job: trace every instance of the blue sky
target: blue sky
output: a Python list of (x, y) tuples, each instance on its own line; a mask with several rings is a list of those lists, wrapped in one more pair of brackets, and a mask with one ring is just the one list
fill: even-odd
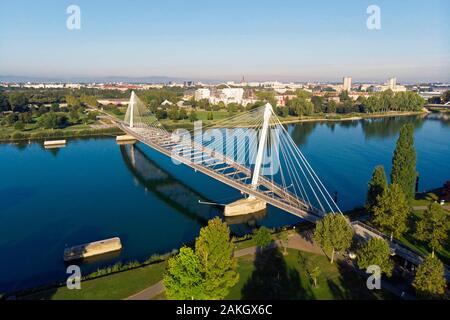
[[(450, 81), (450, 24), (448, 19), (450, 0), (403, 0), (281, 1), (250, 0), (204, 1), (167, 0), (153, 1), (135, 0), (131, 1), (79, 0), (1, 1), (0, 3), (0, 75), (64, 77), (91, 76), (165, 76), (239, 80), (244, 76), (249, 80), (339, 81), (345, 75), (351, 75), (357, 81), (380, 81), (394, 75), (402, 82), (422, 81)], [(81, 30), (69, 31), (66, 27), (66, 8), (73, 3), (81, 8)], [(381, 8), (381, 30), (367, 30), (367, 7), (373, 3)]]

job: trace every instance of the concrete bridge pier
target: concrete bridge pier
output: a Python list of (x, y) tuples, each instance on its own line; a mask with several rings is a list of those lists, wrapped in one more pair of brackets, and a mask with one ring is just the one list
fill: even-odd
[(225, 206), (224, 211), (224, 216), (227, 217), (239, 216), (251, 214), (263, 211), (266, 209), (266, 202), (262, 200), (258, 199), (254, 197), (248, 197), (250, 198), (241, 199), (231, 203)]

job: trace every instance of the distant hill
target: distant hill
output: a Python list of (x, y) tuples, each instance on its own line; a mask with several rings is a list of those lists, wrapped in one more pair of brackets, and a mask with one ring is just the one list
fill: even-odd
[(4, 75), (0, 75), (0, 82), (9, 82), (24, 83), (28, 82), (47, 83), (69, 83), (73, 82), (78, 83), (90, 83), (94, 82), (99, 83), (122, 82), (129, 83), (164, 83), (173, 82), (196, 81), (207, 82), (215, 82), (218, 80), (205, 79), (176, 77), (158, 76), (136, 77), (111, 76), (105, 77), (38, 77), (26, 76)]

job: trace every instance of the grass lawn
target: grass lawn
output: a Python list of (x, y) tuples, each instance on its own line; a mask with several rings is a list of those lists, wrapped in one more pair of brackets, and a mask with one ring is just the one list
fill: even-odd
[[(223, 119), (228, 118), (230, 117), (228, 112), (226, 111), (212, 111), (213, 115), (213, 120), (219, 120)], [(203, 121), (207, 120), (207, 116), (209, 112), (210, 111), (198, 110), (200, 111), (195, 111), (197, 115), (198, 120), (202, 120)]]
[(256, 243), (254, 239), (252, 237), (251, 239), (237, 242), (233, 243), (235, 244), (235, 251), (236, 251), (247, 248), (251, 247), (256, 246)]
[(162, 262), (153, 265), (122, 272), (87, 281), (81, 282), (81, 290), (70, 290), (65, 287), (38, 293), (25, 297), (25, 299), (76, 300), (112, 300), (123, 299), (137, 293), (161, 280), (166, 266), (166, 262)]
[[(239, 283), (231, 290), (227, 298), (228, 300), (253, 299), (312, 299), (329, 300), (352, 299), (392, 299), (396, 297), (384, 291), (373, 292), (366, 289), (365, 280), (356, 275), (353, 270), (334, 264), (330, 264), (329, 260), (324, 256), (288, 249), (288, 256), (284, 256), (277, 250), (269, 250), (264, 253), (253, 256), (247, 256), (239, 258), (238, 270), (240, 275)], [(319, 268), (321, 273), (318, 279), (318, 287), (314, 288), (313, 284), (306, 271), (308, 265)]]

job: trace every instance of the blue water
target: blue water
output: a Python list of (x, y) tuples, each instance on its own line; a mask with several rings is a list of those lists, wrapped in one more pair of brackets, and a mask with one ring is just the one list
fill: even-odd
[[(43, 149), (41, 143), (16, 145), (0, 144), (0, 258), (0, 292), (8, 292), (64, 279), (66, 267), (61, 258), (65, 247), (96, 240), (119, 236), (124, 246), (120, 254), (82, 263), (82, 271), (86, 273), (121, 260), (142, 260), (155, 253), (164, 253), (194, 240), (200, 228), (212, 217), (221, 214), (217, 209), (198, 203), (198, 200), (224, 202), (237, 199), (240, 193), (187, 167), (174, 165), (170, 159), (141, 144), (133, 148), (126, 146), (119, 147), (113, 138), (70, 140), (65, 148), (50, 151)], [(375, 165), (383, 164), (389, 175), (392, 155), (401, 125), (410, 121), (415, 127), (415, 141), (418, 158), (417, 168), (420, 175), (420, 190), (426, 190), (441, 186), (450, 176), (450, 120), (440, 115), (432, 115), (427, 118), (407, 117), (332, 123), (307, 123), (288, 126), (289, 131), (331, 193), (338, 191), (338, 203), (343, 210), (364, 204), (367, 184)], [(234, 233), (241, 234), (251, 231), (254, 226), (265, 225), (271, 227), (281, 226), (299, 222), (299, 218), (270, 207), (265, 216), (252, 218), (247, 221), (228, 221)]]

